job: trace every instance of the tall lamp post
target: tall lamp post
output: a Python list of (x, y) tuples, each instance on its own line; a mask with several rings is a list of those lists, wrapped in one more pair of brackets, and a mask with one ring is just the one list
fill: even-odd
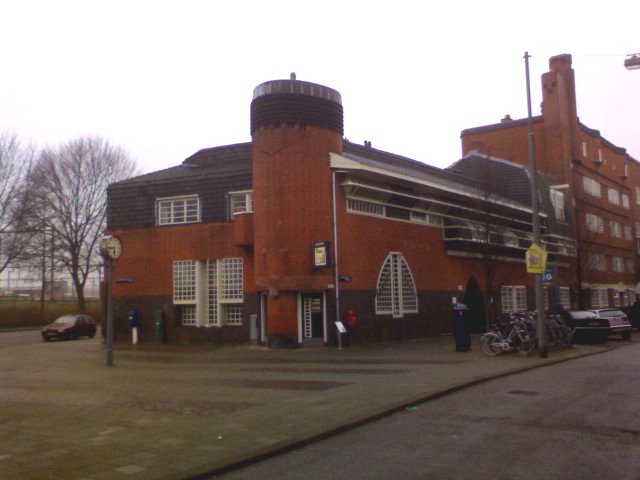
[[(533, 243), (540, 246), (540, 233), (539, 210), (537, 184), (537, 169), (535, 151), (535, 140), (533, 128), (530, 87), (529, 62), (530, 55), (525, 51), (526, 88), (527, 98), (528, 122), (528, 152), (530, 165), (531, 187), (532, 220), (533, 228)], [(546, 340), (545, 317), (543, 299), (543, 276), (539, 273), (535, 273), (535, 302), (537, 314), (538, 350), (540, 358), (545, 358), (549, 355)]]
[(107, 297), (106, 341), (106, 366), (113, 366), (113, 349), (114, 337), (113, 314), (112, 276), (114, 263), (120, 256), (122, 249), (121, 243), (118, 237), (114, 236), (104, 236), (100, 245), (100, 253), (104, 260), (106, 265)]

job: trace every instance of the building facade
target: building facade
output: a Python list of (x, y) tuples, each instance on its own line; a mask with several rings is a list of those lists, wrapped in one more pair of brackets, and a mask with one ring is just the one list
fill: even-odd
[[(480, 331), (496, 316), (534, 308), (533, 275), (527, 274), (524, 259), (532, 240), (531, 180), (523, 163), (476, 148), (446, 170), (373, 148), (369, 142), (357, 145), (343, 138), (343, 109), (339, 91), (293, 78), (263, 83), (255, 88), (251, 108), (251, 142), (200, 150), (176, 167), (115, 183), (108, 188), (108, 233), (122, 240), (122, 253), (113, 270), (115, 338), (128, 339), (127, 313), (135, 309), (139, 315), (141, 342), (255, 342), (274, 348), (331, 344), (337, 340), (336, 320), (345, 322), (349, 311), (349, 338), (356, 343), (401, 340), (446, 334), (452, 331), (452, 303), (466, 302), (473, 328)], [(575, 228), (566, 197), (558, 198), (549, 187), (565, 181), (558, 171), (538, 173), (542, 238), (557, 276), (553, 288), (546, 289), (546, 305), (561, 303), (568, 309), (575, 301), (570, 290), (573, 263), (578, 254), (573, 235)]]
[[(538, 169), (551, 175), (559, 181), (550, 192), (557, 202), (569, 199), (566, 214), (573, 228), (571, 235), (576, 240), (577, 252), (570, 273), (571, 289), (576, 292), (577, 302), (581, 308), (595, 308), (613, 306), (628, 306), (634, 302), (640, 249), (640, 164), (622, 148), (615, 146), (601, 135), (599, 131), (588, 127), (581, 123), (578, 116), (574, 73), (570, 55), (561, 55), (550, 58), (549, 71), (542, 76), (542, 113), (533, 119), (537, 165)], [(527, 119), (513, 120), (507, 117), (501, 123), (464, 130), (461, 135), (463, 153), (480, 152), (525, 165), (529, 163), (527, 144)]]

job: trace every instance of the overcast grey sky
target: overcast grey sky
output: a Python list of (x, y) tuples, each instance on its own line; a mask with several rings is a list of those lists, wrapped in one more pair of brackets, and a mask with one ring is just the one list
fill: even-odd
[(289, 77), (295, 71), (298, 79), (326, 85), (342, 92), (346, 137), (353, 142), (372, 141), (372, 146), (440, 167), (448, 166), (460, 157), (460, 133), (462, 129), (498, 122), (506, 113), (517, 119), (527, 116), (523, 52), (530, 52), (534, 114), (539, 114), (541, 74), (548, 70), (549, 56), (571, 53), (576, 74), (579, 119), (640, 161), (640, 70), (628, 71), (622, 65), (627, 54), (640, 52), (640, 1), (583, 2), (542, 0), (527, 2), (490, 0), (437, 2), (328, 0), (321, 2), (279, 1), (47, 0), (0, 0), (0, 40), (3, 68), (0, 77), (0, 131), (10, 131), (38, 145), (56, 145), (80, 136), (99, 135), (128, 150), (146, 172), (177, 165), (198, 149), (249, 141), (249, 110), (253, 88), (264, 81)]

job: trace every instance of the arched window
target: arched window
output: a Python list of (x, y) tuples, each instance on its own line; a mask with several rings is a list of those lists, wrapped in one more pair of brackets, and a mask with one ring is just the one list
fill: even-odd
[(417, 302), (417, 296), (415, 286), (411, 272), (402, 254), (392, 252), (387, 257), (379, 274), (377, 286), (377, 292), (375, 302), (376, 314), (391, 314), (395, 318), (399, 318), (403, 317), (405, 313), (417, 313), (418, 309)]

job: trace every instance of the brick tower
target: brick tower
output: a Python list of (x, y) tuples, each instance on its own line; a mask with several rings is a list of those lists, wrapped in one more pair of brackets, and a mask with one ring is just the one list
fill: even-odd
[(329, 152), (342, 152), (343, 114), (340, 94), (334, 90), (320, 85), (298, 81), (293, 73), (291, 79), (265, 82), (255, 88), (251, 105), (251, 131), (253, 142), (254, 248), (256, 285), (262, 293), (263, 309), (266, 313), (267, 344), (271, 347), (288, 347), (314, 340), (319, 343), (326, 338), (326, 291), (334, 281), (330, 265), (323, 268), (314, 267), (313, 246), (321, 242), (328, 242), (332, 239), (333, 225), (331, 174), (329, 166)]

